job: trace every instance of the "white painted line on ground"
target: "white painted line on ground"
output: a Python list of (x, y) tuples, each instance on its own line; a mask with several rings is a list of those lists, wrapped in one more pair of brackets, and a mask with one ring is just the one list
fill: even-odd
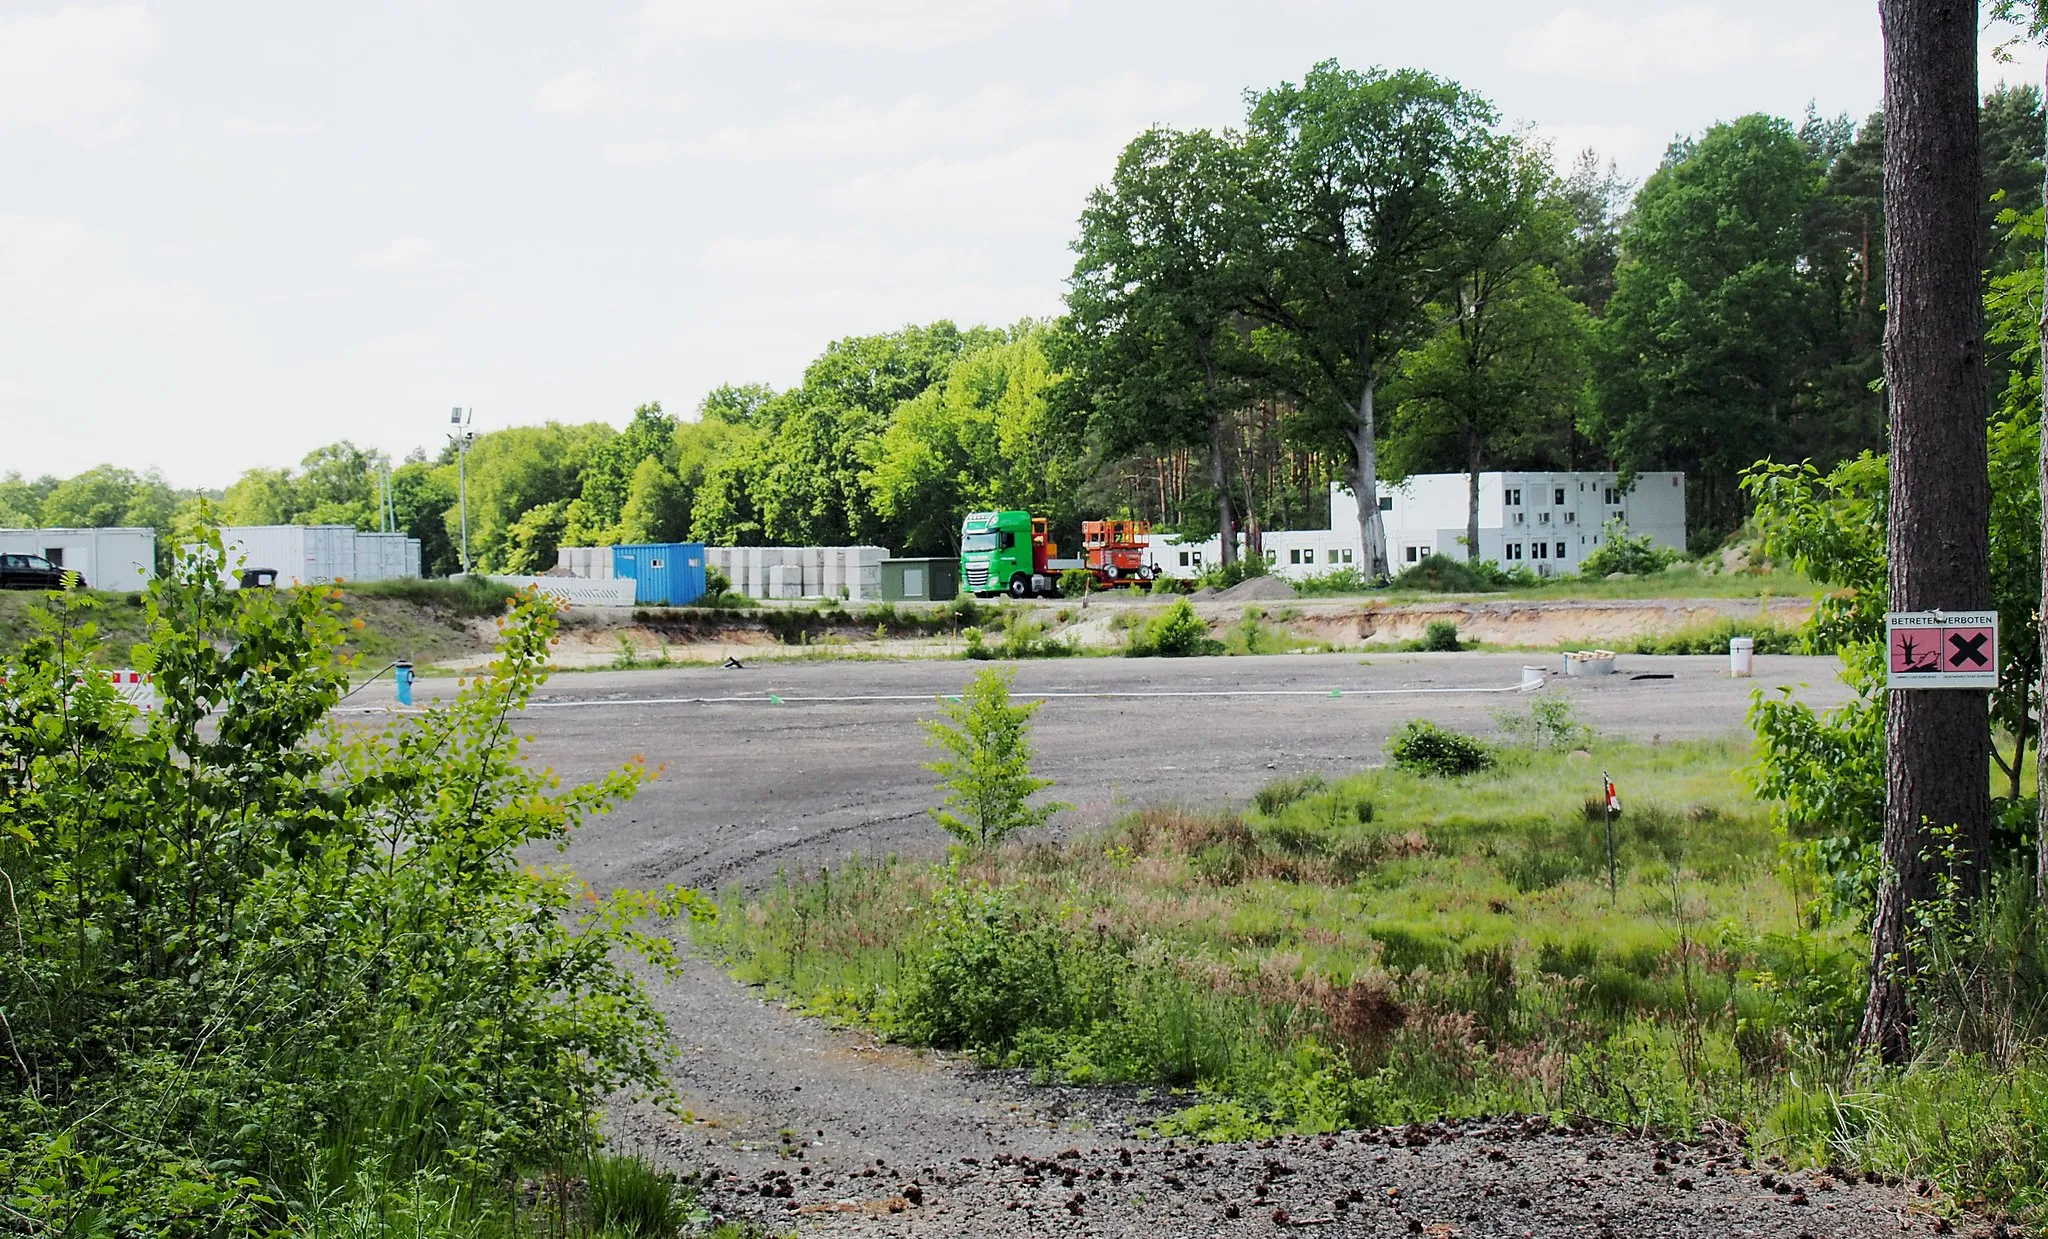
[[(1289, 697), (1338, 697), (1441, 694), (1502, 694), (1526, 691), (1523, 684), (1499, 687), (1425, 687), (1378, 689), (1266, 689), (1168, 690), (1012, 691), (1012, 697), (1045, 700), (1135, 698)], [(529, 702), (527, 709), (544, 709), (715, 704), (833, 704), (887, 702), (921, 702), (957, 698), (960, 694), (924, 693), (820, 696), (756, 696), (545, 699)], [(391, 713), (391, 707), (366, 707), (353, 711), (333, 711), (337, 713)]]

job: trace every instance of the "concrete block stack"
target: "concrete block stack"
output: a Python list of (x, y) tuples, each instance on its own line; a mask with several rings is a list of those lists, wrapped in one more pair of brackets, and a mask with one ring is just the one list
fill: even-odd
[(833, 597), (856, 601), (876, 600), (881, 596), (881, 561), (890, 557), (889, 549), (875, 546), (843, 547), (706, 547), (707, 566), (723, 571), (732, 582), (734, 590), (755, 598), (776, 599)]

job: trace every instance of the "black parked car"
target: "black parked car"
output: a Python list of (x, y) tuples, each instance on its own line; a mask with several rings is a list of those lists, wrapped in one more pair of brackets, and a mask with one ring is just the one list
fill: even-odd
[(52, 564), (40, 555), (7, 553), (0, 555), (0, 589), (61, 590), (74, 585), (81, 588), (86, 586), (82, 576)]

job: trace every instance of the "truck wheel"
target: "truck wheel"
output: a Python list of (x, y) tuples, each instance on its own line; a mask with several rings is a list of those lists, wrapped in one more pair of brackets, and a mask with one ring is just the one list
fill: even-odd
[(1020, 573), (1013, 576), (1009, 582), (1008, 591), (1009, 596), (1016, 599), (1023, 599), (1031, 596), (1029, 576)]

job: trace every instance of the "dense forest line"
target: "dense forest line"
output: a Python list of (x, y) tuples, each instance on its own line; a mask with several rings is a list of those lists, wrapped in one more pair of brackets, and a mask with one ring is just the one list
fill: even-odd
[[(1353, 73), (1328, 65), (1252, 99), (1243, 131), (1150, 131), (1135, 138), (1081, 214), (1065, 316), (995, 328), (939, 322), (832, 342), (790, 389), (724, 385), (681, 418), (650, 401), (621, 430), (601, 421), (557, 421), (478, 434), (468, 452), (468, 531), (473, 564), (497, 572), (545, 570), (559, 545), (690, 538), (721, 544), (879, 544), (913, 555), (952, 553), (962, 512), (995, 505), (1044, 512), (1068, 538), (1083, 517), (1127, 513), (1203, 537), (1228, 524), (1275, 530), (1327, 521), (1327, 483), (1428, 472), (1555, 467), (1685, 470), (1696, 549), (1717, 544), (1747, 515), (1738, 477), (1760, 458), (1830, 465), (1882, 447), (1883, 119), (1744, 117), (1672, 143), (1659, 169), (1635, 188), (1588, 150), (1558, 175), (1547, 148), (1504, 127), (1484, 99), (1425, 73)], [(344, 441), (311, 452), (296, 469), (252, 469), (221, 492), (182, 491), (151, 475), (101, 465), (69, 479), (0, 477), (0, 525), (153, 525), (167, 554), (207, 503), (227, 523), (341, 522), (377, 529), (385, 470), (399, 527), (419, 538), (430, 575), (459, 569), (455, 447), (394, 462)], [(2041, 205), (2043, 112), (2038, 89), (2001, 87), (1982, 100), (1982, 251), (1995, 278), (2005, 232)]]

